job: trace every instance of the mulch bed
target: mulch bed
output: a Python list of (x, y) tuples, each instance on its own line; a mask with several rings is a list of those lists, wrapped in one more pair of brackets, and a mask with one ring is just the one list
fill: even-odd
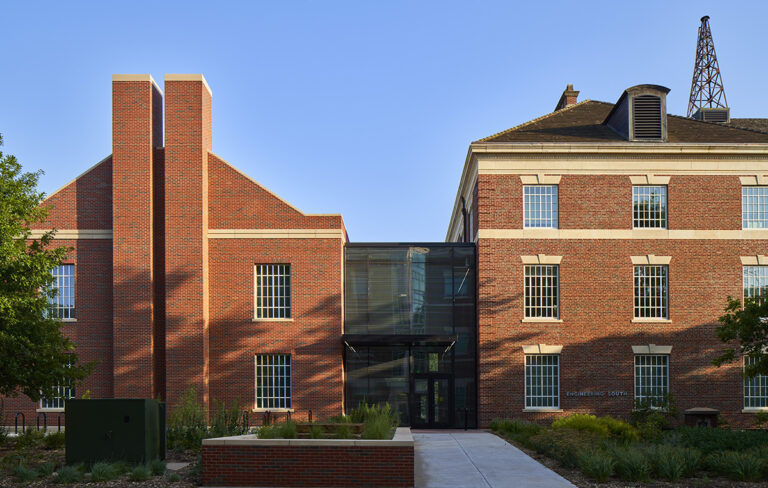
[(534, 459), (563, 477), (578, 487), (583, 488), (622, 488), (626, 487), (659, 488), (755, 488), (764, 488), (768, 486), (768, 481), (756, 482), (742, 482), (720, 477), (707, 478), (709, 477), (683, 479), (676, 483), (663, 481), (637, 482), (622, 481), (617, 479), (612, 479), (604, 483), (600, 483), (586, 477), (581, 471), (562, 467), (557, 461), (535, 451), (528, 449), (512, 440), (499, 436)]
[[(200, 455), (192, 451), (168, 451), (166, 462), (187, 462), (191, 464), (178, 471), (173, 471), (180, 476), (180, 481), (174, 482), (170, 481), (169, 476), (172, 471), (168, 471), (165, 475), (151, 477), (146, 481), (140, 482), (130, 481), (128, 473), (110, 481), (98, 482), (89, 482), (87, 474), (81, 482), (69, 484), (59, 484), (55, 482), (55, 474), (47, 478), (26, 482), (17, 481), (12, 472), (10, 466), (16, 461), (12, 459), (18, 453), (10, 440), (7, 445), (0, 447), (0, 488), (36, 487), (63, 486), (86, 488), (135, 488), (139, 487), (156, 488), (191, 488), (200, 486), (200, 475), (196, 465)], [(25, 449), (23, 453), (28, 467), (34, 468), (48, 462), (54, 463), (57, 467), (64, 464), (65, 455), (63, 449), (49, 450), (38, 447)]]

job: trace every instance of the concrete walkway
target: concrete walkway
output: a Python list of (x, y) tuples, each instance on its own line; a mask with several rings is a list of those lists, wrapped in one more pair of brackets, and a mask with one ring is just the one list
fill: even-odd
[(493, 434), (482, 432), (462, 433), (414, 433), (415, 447), (415, 488), (460, 488), (544, 487), (548, 488), (575, 487), (570, 482), (525, 454), (521, 451)]

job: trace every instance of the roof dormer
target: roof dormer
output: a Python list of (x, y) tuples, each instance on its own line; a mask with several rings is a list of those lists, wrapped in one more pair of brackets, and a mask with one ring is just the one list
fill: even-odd
[(630, 141), (639, 142), (667, 142), (666, 95), (670, 90), (665, 87), (657, 85), (637, 85), (625, 90), (606, 118), (604, 124)]

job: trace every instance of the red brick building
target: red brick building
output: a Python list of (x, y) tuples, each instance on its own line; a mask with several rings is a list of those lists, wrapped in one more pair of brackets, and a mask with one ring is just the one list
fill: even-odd
[[(59, 273), (60, 293), (70, 297), (56, 306), (66, 334), (74, 341), (82, 362), (96, 361), (96, 370), (76, 393), (62, 388), (63, 397), (89, 391), (93, 398), (161, 397), (173, 404), (192, 386), (203, 401), (231, 402), (239, 398), (246, 405), (254, 404), (254, 389), (262, 375), (274, 384), (262, 385), (262, 408), (276, 410), (313, 408), (320, 417), (342, 412), (342, 261), (346, 233), (341, 215), (305, 215), (216, 155), (212, 148), (211, 91), (202, 75), (166, 75), (164, 93), (149, 75), (114, 75), (113, 80), (113, 153), (45, 200), (50, 215), (38, 230), (57, 228), (56, 243), (74, 248)], [(33, 419), (37, 409), (56, 413), (64, 409), (61, 398), (35, 405), (23, 397), (6, 400), (6, 412), (21, 411)]]
[(736, 423), (749, 424), (751, 412), (768, 408), (768, 377), (743, 381), (740, 364), (715, 369), (710, 363), (721, 347), (713, 333), (728, 296), (751, 296), (768, 287), (768, 134), (755, 119), (716, 124), (666, 114), (666, 88), (647, 84), (627, 89), (616, 103), (577, 101), (578, 93), (569, 86), (552, 113), (470, 144), (446, 240), (449, 244), (349, 245), (341, 215), (305, 215), (212, 152), (211, 91), (202, 75), (166, 75), (162, 92), (149, 75), (113, 76), (113, 153), (47, 199), (49, 219), (35, 230), (57, 229), (56, 243), (74, 248), (64, 265), (55, 271), (60, 293), (54, 308), (83, 361), (97, 361), (95, 372), (76, 393), (62, 386), (59, 397), (35, 405), (23, 398), (6, 400), (6, 412), (62, 412), (65, 398), (89, 391), (93, 398), (162, 397), (173, 405), (192, 387), (204, 403), (240, 401), (258, 411), (312, 413), (318, 418), (339, 414), (354, 401), (380, 399), (395, 404), (405, 422), (426, 426), (485, 425), (494, 417), (549, 418), (574, 411), (627, 416), (638, 399), (656, 405), (671, 393), (680, 409), (711, 406)]
[(470, 144), (446, 240), (476, 242), (478, 257), (478, 404), (481, 426), (495, 417), (551, 418), (564, 413), (586, 412), (627, 416), (638, 398), (654, 403), (670, 392), (680, 410), (712, 406), (733, 422), (754, 426), (750, 413), (768, 407), (768, 377), (744, 382), (739, 364), (717, 368), (710, 363), (722, 348), (714, 332), (729, 297), (750, 296), (767, 288), (768, 211), (768, 133), (753, 130), (762, 120), (744, 119), (715, 124), (666, 114), (666, 87), (642, 85), (627, 89), (615, 104), (587, 100), (577, 104), (577, 93), (569, 84), (554, 112)]

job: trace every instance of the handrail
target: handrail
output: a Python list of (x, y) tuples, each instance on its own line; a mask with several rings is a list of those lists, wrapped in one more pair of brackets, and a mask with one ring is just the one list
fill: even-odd
[(25, 417), (24, 413), (20, 412), (17, 412), (15, 418), (14, 434), (18, 434), (18, 420), (19, 414), (22, 418), (22, 433), (26, 430), (26, 426)]

